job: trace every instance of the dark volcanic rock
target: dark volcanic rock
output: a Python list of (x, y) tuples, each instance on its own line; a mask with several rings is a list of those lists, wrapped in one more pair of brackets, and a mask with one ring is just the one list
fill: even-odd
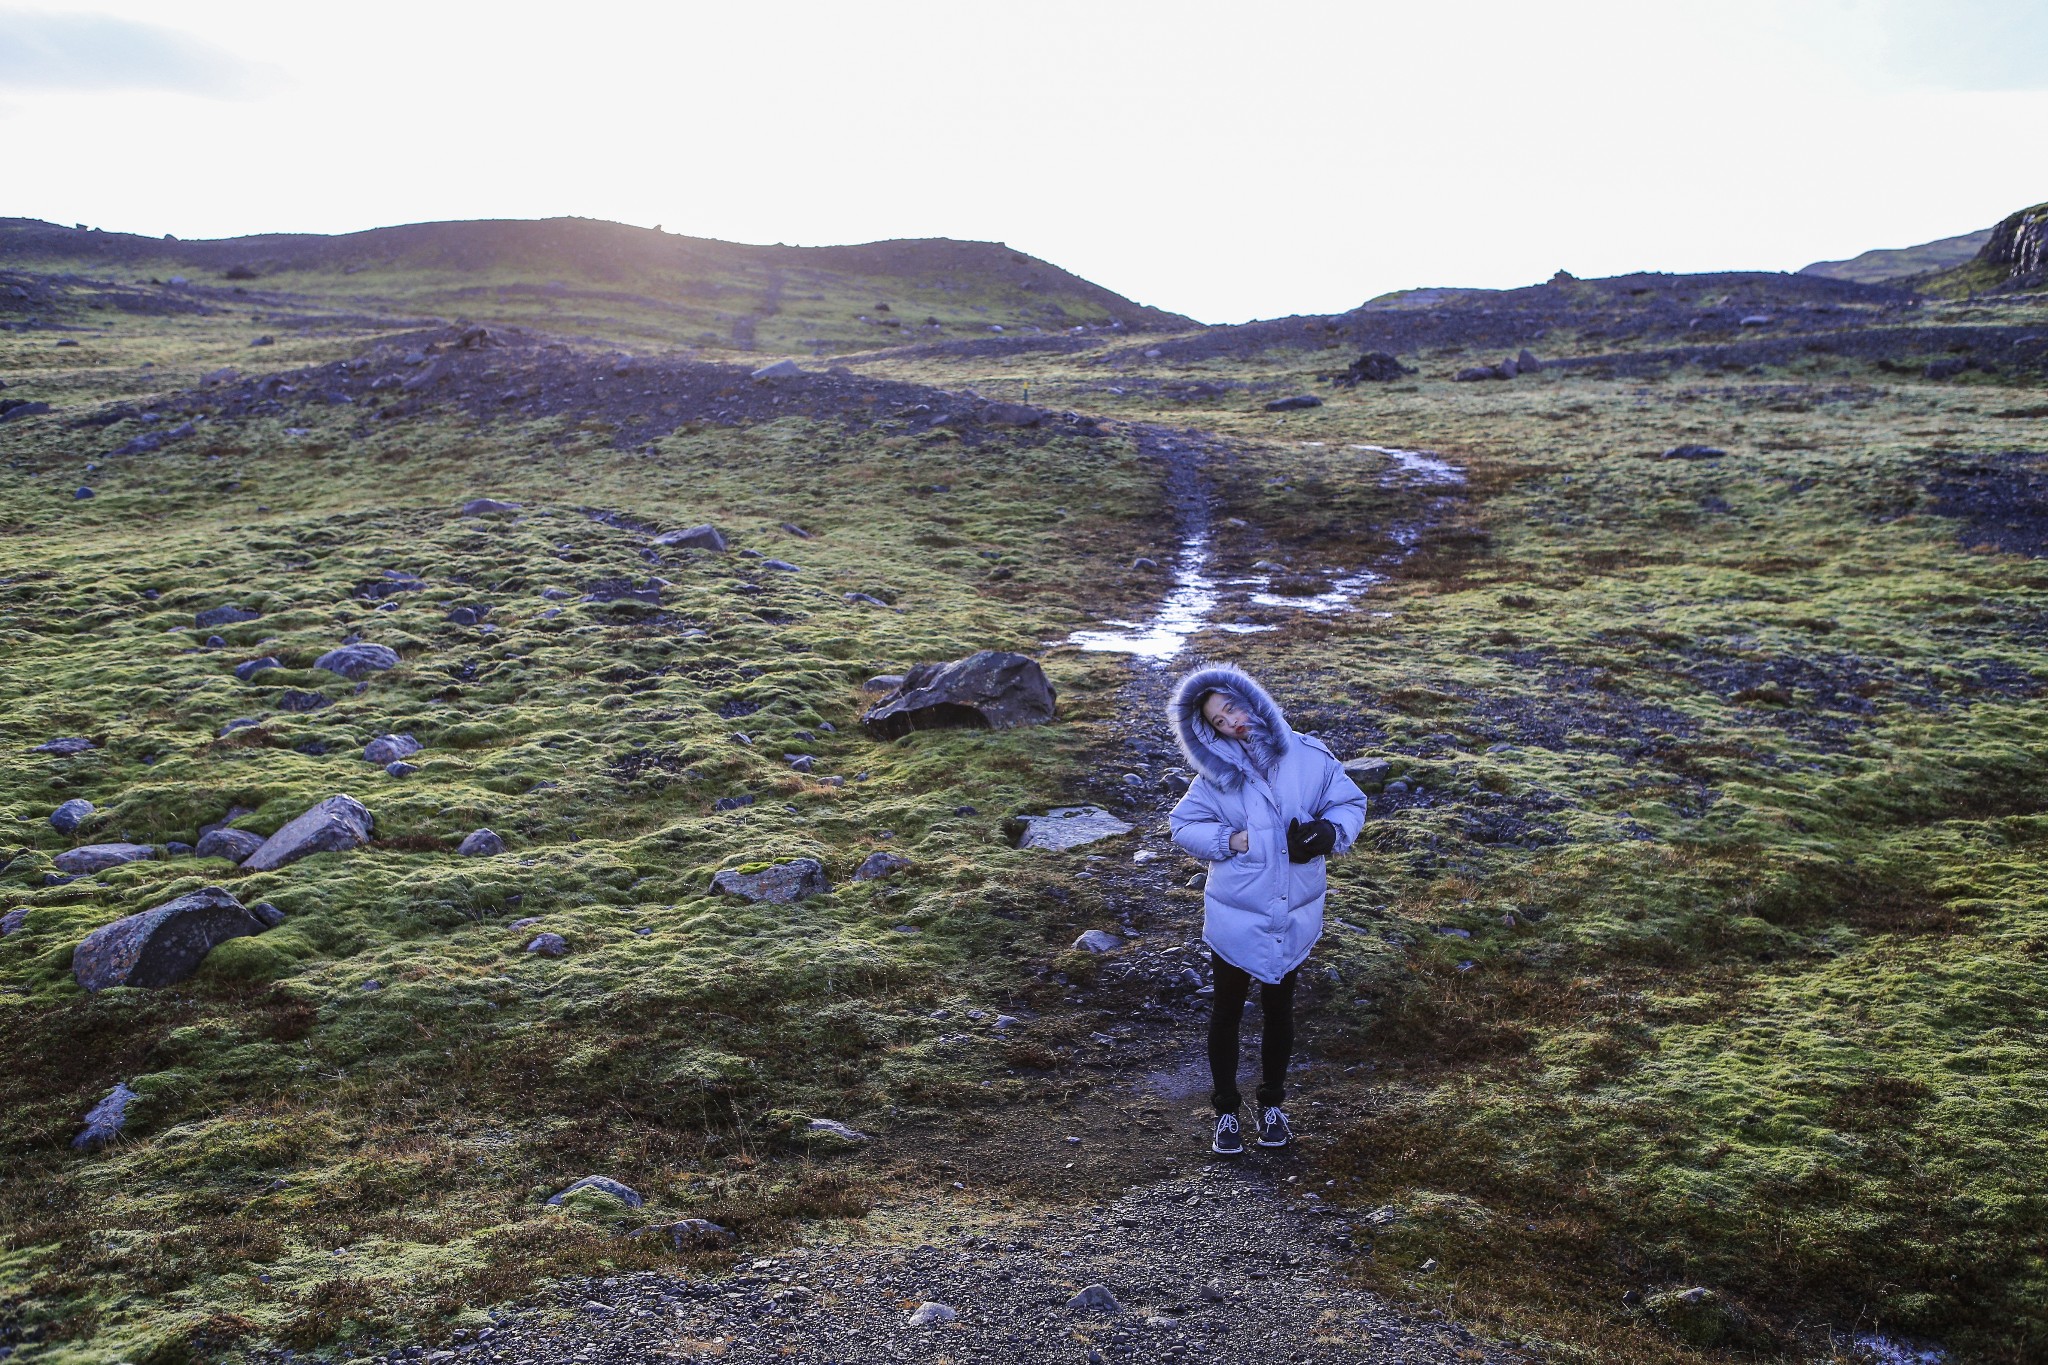
[(908, 672), (898, 687), (862, 717), (862, 724), (876, 737), (894, 740), (920, 728), (1006, 728), (1047, 723), (1054, 717), (1056, 694), (1038, 663), (1017, 653), (986, 650), (954, 662), (919, 664)]
[(327, 652), (315, 660), (314, 668), (336, 673), (351, 680), (358, 680), (372, 672), (391, 669), (401, 661), (396, 651), (386, 646), (366, 642), (342, 646)]
[(657, 578), (649, 578), (644, 585), (636, 585), (629, 579), (601, 579), (585, 586), (583, 601), (597, 603), (621, 601), (635, 601), (658, 604), (665, 581)]
[(53, 863), (60, 871), (74, 875), (85, 875), (95, 873), (130, 862), (153, 859), (157, 852), (152, 845), (119, 842), (83, 846), (59, 853), (53, 859)]
[(362, 804), (345, 795), (335, 795), (328, 798), (282, 827), (243, 862), (244, 869), (252, 871), (268, 871), (316, 853), (343, 850), (368, 843), (375, 819)]
[(146, 911), (120, 919), (93, 932), (73, 951), (73, 975), (88, 993), (116, 985), (154, 988), (174, 984), (192, 974), (215, 945), (228, 939), (263, 932), (264, 923), (224, 888), (206, 887)]
[(91, 740), (83, 737), (60, 737), (33, 748), (32, 752), (44, 752), (63, 757), (70, 757), (92, 750), (97, 747)]
[(913, 865), (910, 859), (885, 851), (876, 851), (868, 856), (854, 873), (852, 880), (862, 881), (886, 878)]
[(120, 1082), (85, 1116), (83, 1130), (73, 1138), (72, 1147), (78, 1150), (92, 1150), (104, 1146), (119, 1134), (125, 1125), (128, 1107), (141, 1096)]
[(1281, 412), (1310, 409), (1322, 406), (1324, 401), (1319, 397), (1309, 394), (1302, 394), (1270, 401), (1263, 406), (1267, 412)]
[(318, 710), (333, 704), (332, 699), (319, 692), (296, 689), (286, 689), (275, 698), (275, 705), (281, 710), (293, 713), (306, 713)]
[(221, 857), (238, 864), (256, 852), (266, 842), (262, 836), (250, 831), (231, 828), (218, 828), (207, 832), (201, 836), (195, 850), (197, 856), (204, 858)]
[(479, 828), (465, 837), (457, 849), (459, 855), (468, 857), (493, 856), (505, 852), (505, 845), (501, 837), (488, 828)]
[(231, 603), (196, 613), (194, 619), (196, 628), (207, 629), (255, 620), (260, 617), (260, 613)]
[(816, 859), (801, 858), (775, 864), (754, 873), (729, 868), (716, 874), (711, 883), (712, 890), (741, 896), (747, 900), (789, 903), (831, 891), (823, 867)]
[(62, 803), (49, 817), (49, 823), (60, 833), (71, 834), (89, 817), (95, 812), (95, 807), (90, 802), (80, 798), (73, 798)]
[(236, 666), (233, 672), (237, 680), (246, 682), (260, 672), (282, 667), (280, 661), (273, 656), (264, 656), (257, 659), (249, 660)]
[(1697, 460), (1723, 458), (1728, 453), (1723, 449), (1697, 444), (1684, 444), (1664, 450), (1660, 458), (1668, 460)]
[(1371, 351), (1363, 354), (1348, 366), (1342, 383), (1353, 384), (1361, 382), (1392, 382), (1415, 372), (1401, 364), (1395, 356), (1383, 351)]

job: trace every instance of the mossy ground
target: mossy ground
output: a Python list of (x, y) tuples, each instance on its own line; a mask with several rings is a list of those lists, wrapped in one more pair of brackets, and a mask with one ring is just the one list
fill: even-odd
[[(803, 420), (689, 430), (625, 452), (594, 422), (491, 423), (435, 412), (362, 435), (345, 407), (216, 424), (156, 455), (108, 457), (130, 429), (72, 425), (105, 403), (164, 404), (219, 365), (289, 369), (352, 355), (377, 329), (344, 321), (249, 352), (253, 318), (110, 316), (77, 306), (75, 331), (0, 336), (0, 380), (63, 411), (0, 425), (1, 810), (13, 828), (0, 906), (30, 913), (0, 945), (8, 1167), (0, 1182), (0, 1286), (9, 1338), (48, 1361), (170, 1360), (264, 1341), (306, 1349), (428, 1335), (549, 1275), (676, 1260), (676, 1252), (616, 1237), (618, 1210), (541, 1203), (581, 1174), (606, 1173), (650, 1197), (637, 1221), (705, 1215), (761, 1245), (806, 1220), (855, 1220), (890, 1189), (885, 1169), (797, 1138), (804, 1114), (886, 1129), (1031, 1098), (1034, 1068), (996, 1046), (942, 1046), (931, 1008), (1014, 1000), (1073, 928), (1045, 893), (1073, 868), (1007, 847), (1003, 817), (1065, 800), (1089, 781), (1125, 672), (1117, 659), (1045, 649), (1063, 720), (1044, 730), (867, 741), (856, 726), (864, 677), (989, 646), (1035, 651), (1095, 616), (1136, 614), (1158, 582), (1125, 566), (1174, 549), (1160, 471), (1125, 437), (971, 442)], [(1960, 457), (2047, 448), (2039, 386), (1981, 376), (1932, 385), (1831, 356), (1761, 374), (1446, 382), (1457, 356), (1424, 357), (1413, 382), (1338, 392), (1308, 414), (1258, 410), (1332, 364), (1321, 351), (1106, 368), (1091, 353), (880, 356), (866, 373), (1220, 433), (1218, 563), (1359, 567), (1432, 527), (1356, 610), (1326, 619), (1262, 608), (1280, 631), (1199, 642), (1248, 666), (1342, 754), (1383, 753), (1419, 792), (1380, 800), (1358, 856), (1339, 861), (1313, 1045), (1357, 1099), (1314, 1157), (1349, 1205), (1400, 1209), (1356, 1265), (1374, 1283), (1592, 1360), (1710, 1359), (1622, 1307), (1622, 1292), (1708, 1283), (1778, 1333), (1771, 1354), (1812, 1352), (1820, 1325), (1934, 1335), (1966, 1358), (2021, 1361), (2043, 1350), (2048, 857), (2048, 568), (1972, 548), (1926, 491)], [(183, 987), (82, 995), (68, 954), (92, 927), (210, 881), (285, 910), (282, 927), (224, 947)], [(375, 812), (377, 843), (259, 875), (181, 858), (40, 886), (68, 842), (186, 839), (236, 805), (261, 833), (338, 790)], [(714, 870), (793, 855), (821, 858), (838, 889), (793, 907), (753, 907), (707, 895)], [(671, 527), (707, 520), (800, 573), (650, 543), (579, 508)], [(129, 1135), (103, 1154), (68, 1151), (81, 1114), (118, 1079), (142, 1094)], [(1371, 445), (1436, 450), (1470, 475), (1427, 512)], [(309, 665), (352, 632), (404, 656), (360, 690)], [(403, 780), (359, 760), (361, 745), (390, 730), (426, 744)], [(263, 613), (209, 650), (190, 613), (231, 601)], [(664, 578), (659, 603), (581, 601), (595, 583)], [(886, 847), (916, 864), (892, 882), (848, 883), (862, 857)], [(453, 845), (479, 825), (505, 836), (506, 856), (458, 860)], [(44, 818), (70, 795), (100, 810), (71, 841)], [(518, 517), (456, 518), (480, 494), (526, 503)], [(1719, 462), (1643, 458), (1687, 441), (1727, 447)], [(67, 733), (99, 744), (75, 759), (26, 752)], [(559, 961), (520, 951), (542, 929), (569, 941)], [(231, 665), (265, 653), (286, 666), (238, 684)], [(281, 711), (285, 689), (323, 693), (323, 709)], [(388, 570), (425, 586), (375, 598)], [(445, 619), (483, 602), (489, 631)]]

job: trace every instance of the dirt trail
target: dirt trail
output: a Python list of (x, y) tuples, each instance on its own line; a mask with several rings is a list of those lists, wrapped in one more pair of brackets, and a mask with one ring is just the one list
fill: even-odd
[[(1181, 762), (1161, 719), (1173, 676), (1200, 661), (1189, 651), (1165, 665), (1134, 658), (1094, 793), (1139, 828), (1134, 841), (1084, 853), (1075, 881), (1088, 883), (1130, 942), (1024, 1031), (1079, 1044), (1044, 1077), (1043, 1097), (966, 1113), (942, 1128), (904, 1128), (879, 1136), (871, 1152), (900, 1194), (869, 1214), (861, 1241), (825, 1241), (745, 1261), (724, 1277), (642, 1274), (562, 1283), (436, 1358), (509, 1362), (684, 1360), (1109, 1362), (1127, 1360), (1338, 1362), (1518, 1361), (1529, 1357), (1441, 1318), (1404, 1311), (1348, 1284), (1342, 1263), (1370, 1251), (1372, 1226), (1316, 1175), (1319, 1151), (1372, 1097), (1340, 1068), (1317, 1060), (1317, 1004), (1324, 982), (1309, 969), (1298, 997), (1299, 1039), (1288, 1104), (1299, 1135), (1293, 1148), (1211, 1157), (1205, 1036), (1208, 1002), (1198, 894), (1181, 890), (1187, 869), (1167, 839), (1165, 814), (1178, 797), (1165, 772)], [(1144, 444), (1167, 462), (1167, 491), (1183, 536), (1207, 526), (1213, 498), (1202, 465), (1219, 447), (1199, 433), (1149, 432)], [(1104, 1284), (1120, 1305), (1115, 1313), (1068, 1309), (1069, 1300), (1091, 1284)], [(910, 1326), (912, 1312), (929, 1300), (959, 1315), (936, 1325)], [(1254, 1066), (1260, 1022), (1256, 1002), (1247, 1010), (1243, 1055)]]

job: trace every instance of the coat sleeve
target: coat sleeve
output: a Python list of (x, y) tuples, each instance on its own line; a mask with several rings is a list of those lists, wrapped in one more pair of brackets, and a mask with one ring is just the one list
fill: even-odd
[(1169, 814), (1169, 825), (1172, 839), (1178, 847), (1197, 858), (1210, 863), (1222, 862), (1238, 855), (1229, 846), (1230, 838), (1236, 831), (1223, 817), (1214, 802), (1212, 785), (1205, 779), (1197, 779)]
[(1325, 752), (1324, 783), (1314, 811), (1317, 817), (1330, 821), (1338, 833), (1333, 855), (1344, 853), (1356, 840), (1362, 828), (1367, 810), (1367, 797), (1336, 760)]

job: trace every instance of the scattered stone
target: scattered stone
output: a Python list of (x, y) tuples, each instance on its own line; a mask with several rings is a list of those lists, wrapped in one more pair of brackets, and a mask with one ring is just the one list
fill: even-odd
[(241, 623), (259, 619), (261, 613), (242, 608), (235, 604), (231, 603), (196, 613), (194, 618), (195, 628), (208, 630), (221, 626)]
[(70, 757), (92, 750), (98, 747), (90, 740), (83, 737), (64, 737), (51, 740), (34, 748), (30, 752), (45, 752), (62, 757)]
[(762, 567), (774, 570), (792, 572), (800, 572), (800, 567), (777, 558), (767, 558), (762, 561)]
[(1363, 790), (1376, 789), (1384, 785), (1392, 773), (1392, 764), (1390, 760), (1378, 757), (1360, 757), (1346, 761), (1343, 765), (1343, 772)]
[(1698, 444), (1684, 444), (1665, 449), (1660, 458), (1668, 460), (1694, 460), (1724, 458), (1728, 452), (1724, 449)]
[(651, 576), (644, 584), (636, 585), (628, 578), (606, 579), (587, 584), (581, 601), (595, 603), (606, 603), (620, 601), (635, 601), (654, 604), (660, 603), (662, 590), (667, 584), (665, 580)]
[(787, 533), (791, 534), (803, 539), (810, 539), (814, 537), (812, 533), (793, 523), (785, 521), (779, 524), (780, 529)]
[(530, 954), (539, 954), (551, 957), (562, 957), (567, 950), (566, 940), (559, 935), (549, 931), (538, 935), (526, 944), (524, 951)]
[(1762, 327), (1771, 325), (1774, 321), (1773, 317), (1767, 314), (1752, 314), (1742, 318), (1738, 324), (1742, 327)]
[(1160, 567), (1156, 560), (1144, 556), (1135, 557), (1130, 566), (1132, 570), (1140, 571), (1157, 571)]
[(72, 494), (74, 500), (88, 500), (96, 497), (95, 491), (90, 486), (79, 486)]
[(1489, 366), (1469, 367), (1458, 371), (1453, 377), (1454, 382), (1471, 382), (1493, 380), (1505, 380), (1514, 376), (1500, 365)]
[(751, 372), (750, 377), (756, 380), (763, 380), (804, 374), (801, 368), (794, 360), (785, 359), (758, 368)]
[(1758, 1346), (1764, 1344), (1756, 1327), (1747, 1314), (1710, 1288), (1696, 1287), (1650, 1294), (1643, 1299), (1641, 1312), (1670, 1334), (1691, 1345), (1703, 1348)]
[(280, 710), (297, 714), (308, 713), (322, 709), (333, 704), (332, 699), (321, 692), (297, 689), (286, 689), (273, 700)]
[(551, 1197), (546, 1201), (549, 1206), (560, 1206), (568, 1197), (581, 1190), (592, 1190), (618, 1200), (630, 1208), (641, 1208), (644, 1204), (644, 1199), (636, 1190), (606, 1176), (585, 1176)]
[(320, 852), (347, 850), (368, 843), (375, 819), (361, 803), (346, 795), (335, 795), (326, 799), (280, 828), (241, 864), (248, 871), (268, 871)]
[(223, 724), (217, 732), (217, 738), (224, 738), (236, 730), (258, 726), (260, 721), (254, 717), (237, 717)]
[[(254, 338), (248, 343), (250, 347), (269, 347), (275, 344), (275, 337), (265, 333)], [(253, 275), (240, 277), (243, 278), (253, 278)]]
[(842, 600), (849, 604), (879, 607), (887, 608), (890, 604), (882, 599), (863, 592), (847, 592), (842, 595)]
[(957, 1311), (943, 1302), (925, 1301), (909, 1316), (908, 1326), (919, 1328), (942, 1324), (956, 1321), (958, 1317)]
[(1123, 1307), (1112, 1292), (1103, 1284), (1098, 1283), (1089, 1285), (1071, 1298), (1066, 1305), (1065, 1311), (1071, 1314), (1092, 1313), (1107, 1315), (1117, 1315), (1123, 1313)]
[(74, 875), (88, 875), (131, 862), (154, 859), (157, 851), (152, 845), (119, 842), (111, 842), (84, 846), (58, 853), (52, 861), (60, 871)]
[(803, 900), (811, 895), (828, 893), (831, 889), (822, 864), (814, 858), (797, 858), (748, 871), (741, 869), (726, 869), (717, 873), (711, 881), (711, 891), (738, 895), (748, 900), (787, 903)]
[(417, 766), (401, 760), (392, 762), (386, 765), (384, 769), (388, 776), (396, 778), (401, 778), (416, 774), (419, 770)]
[(723, 1226), (702, 1218), (684, 1218), (670, 1223), (646, 1226), (636, 1230), (635, 1236), (655, 1235), (664, 1238), (677, 1250), (730, 1246), (735, 1239), (732, 1233)]
[(278, 907), (266, 901), (260, 901), (248, 906), (250, 913), (257, 917), (268, 928), (275, 928), (285, 920), (286, 916)]
[(214, 946), (229, 939), (261, 933), (266, 925), (223, 887), (209, 886), (104, 926), (90, 934), (73, 950), (72, 969), (79, 986), (91, 993), (115, 985), (154, 988), (175, 984), (194, 972)]
[(901, 684), (861, 718), (865, 728), (877, 738), (900, 739), (914, 730), (951, 727), (1008, 728), (1046, 723), (1055, 717), (1056, 694), (1039, 664), (1022, 654), (987, 649), (953, 662), (920, 664), (907, 672)]
[(542, 922), (541, 916), (528, 916), (510, 922), (506, 927), (510, 932), (520, 932)]
[(392, 734), (386, 733), (365, 746), (362, 756), (364, 761), (381, 766), (387, 766), (393, 762), (410, 756), (421, 751), (424, 747), (409, 733)]
[(217, 828), (202, 834), (196, 847), (196, 855), (203, 858), (224, 858), (238, 865), (256, 852), (265, 842), (264, 837), (253, 832), (232, 828)]
[(1122, 947), (1125, 941), (1117, 935), (1100, 929), (1092, 929), (1083, 933), (1074, 940), (1072, 947), (1095, 954), (1106, 954)]
[(1311, 409), (1323, 406), (1323, 401), (1320, 397), (1310, 394), (1302, 394), (1270, 401), (1263, 406), (1267, 412), (1282, 412)]
[(1017, 840), (1016, 847), (1060, 851), (1078, 847), (1106, 838), (1130, 832), (1134, 827), (1099, 807), (1086, 805), (1055, 808), (1040, 816), (1024, 816), (1011, 823), (1023, 827)]
[(1395, 356), (1385, 352), (1365, 352), (1348, 366), (1342, 382), (1353, 385), (1362, 382), (1391, 382), (1414, 372), (1401, 364)]
[(459, 516), (472, 517), (514, 513), (522, 510), (522, 503), (503, 501), (485, 497), (473, 499), (463, 504), (459, 511)]
[(1001, 402), (991, 402), (978, 410), (976, 416), (984, 425), (1030, 428), (1043, 424), (1051, 415), (1047, 410), (1024, 404)]
[(849, 1145), (863, 1145), (873, 1140), (869, 1135), (854, 1129), (837, 1120), (825, 1118), (812, 1118), (807, 1123), (804, 1134), (811, 1139), (842, 1143)]
[(365, 980), (360, 988), (363, 992), (370, 993), (380, 991), (385, 988), (382, 982), (374, 978)]
[(384, 645), (364, 642), (341, 646), (320, 656), (313, 665), (317, 669), (335, 673), (352, 681), (359, 680), (372, 672), (388, 670), (400, 663), (400, 657), (396, 651)]
[(791, 768), (798, 772), (808, 774), (814, 771), (815, 763), (815, 757), (811, 755), (785, 753), (784, 758)]
[(234, 675), (238, 681), (247, 682), (257, 674), (264, 671), (281, 668), (282, 664), (276, 657), (267, 655), (260, 658), (246, 661), (236, 666), (234, 670)]
[(1540, 370), (1542, 363), (1527, 347), (1521, 349), (1516, 359), (1517, 369), (1523, 373), (1531, 373)]
[(693, 548), (717, 551), (728, 550), (728, 542), (714, 525), (703, 524), (687, 528), (665, 532), (653, 538), (653, 545), (675, 548)]
[(851, 878), (855, 881), (862, 881), (882, 879), (913, 866), (910, 859), (885, 851), (876, 851), (865, 858)]
[(905, 680), (904, 675), (883, 674), (869, 678), (863, 684), (863, 691), (872, 694), (885, 694), (895, 692), (902, 688)]
[(62, 803), (48, 818), (50, 825), (60, 833), (70, 835), (89, 817), (96, 812), (92, 803), (81, 798), (72, 798)]
[(84, 1116), (84, 1129), (72, 1140), (72, 1148), (79, 1150), (93, 1150), (104, 1146), (118, 1136), (125, 1124), (129, 1106), (141, 1097), (123, 1083), (117, 1082), (116, 1086)]
[(479, 828), (468, 835), (462, 840), (457, 850), (458, 855), (468, 857), (496, 856), (505, 852), (506, 847), (501, 837), (488, 828)]
[(718, 812), (723, 812), (750, 806), (754, 804), (756, 799), (752, 794), (743, 794), (734, 796), (721, 798), (713, 802), (713, 811)]

